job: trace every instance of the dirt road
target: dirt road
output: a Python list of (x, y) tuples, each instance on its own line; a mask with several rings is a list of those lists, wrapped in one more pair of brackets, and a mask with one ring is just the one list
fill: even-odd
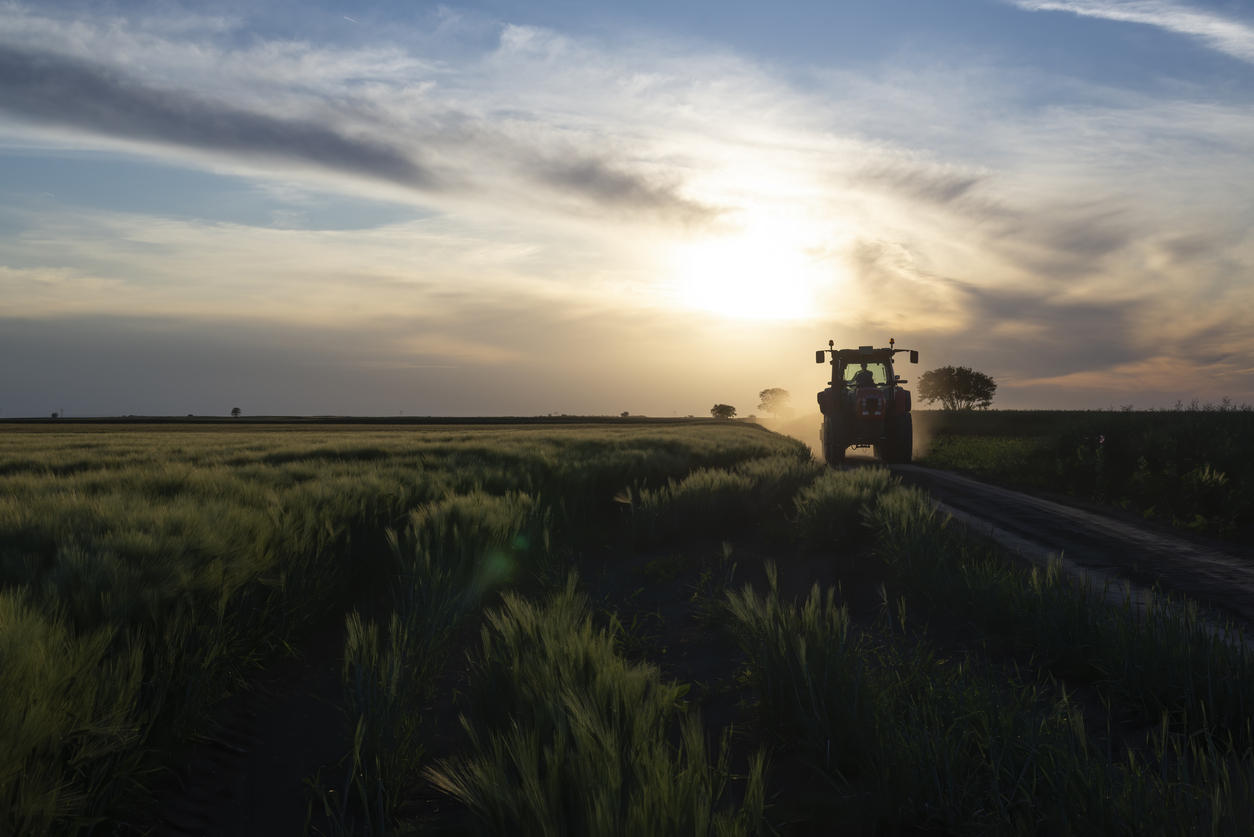
[(1131, 582), (1133, 596), (1157, 584), (1165, 590), (1184, 594), (1254, 629), (1254, 549), (1204, 539), (1112, 510), (1105, 510), (1067, 498), (1050, 499), (984, 483), (953, 473), (909, 465), (894, 465), (890, 469), (906, 483), (926, 488), (956, 519), (992, 535), (1000, 544), (1039, 564), (1051, 555), (1061, 556), (1068, 571), (1088, 573), (1099, 584), (1107, 580)]

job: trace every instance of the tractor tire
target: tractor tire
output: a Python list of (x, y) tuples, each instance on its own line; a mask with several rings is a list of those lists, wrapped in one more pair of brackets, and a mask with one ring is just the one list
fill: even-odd
[(833, 468), (840, 468), (844, 466), (846, 446), (844, 445), (839, 423), (829, 417), (824, 419), (821, 429), (821, 437), (823, 456), (826, 463)]
[(896, 464), (908, 464), (912, 461), (913, 445), (913, 427), (912, 416), (909, 412), (896, 418), (888, 425), (884, 461)]

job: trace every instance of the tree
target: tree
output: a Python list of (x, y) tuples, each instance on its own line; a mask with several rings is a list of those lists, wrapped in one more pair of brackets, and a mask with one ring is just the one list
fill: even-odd
[(948, 366), (923, 373), (918, 382), (918, 391), (921, 402), (930, 403), (939, 401), (946, 410), (987, 409), (991, 404), (997, 385), (991, 377), (967, 367), (956, 367)]
[(791, 397), (789, 392), (781, 388), (770, 388), (760, 392), (758, 409), (765, 412), (769, 412), (777, 418), (790, 416), (793, 411), (790, 405)]
[(234, 407), (231, 411), (231, 417), (237, 418), (241, 415), (242, 411), (239, 407)]
[(710, 411), (712, 416), (716, 418), (727, 419), (733, 418), (736, 413), (736, 408), (730, 405), (722, 404), (715, 404)]

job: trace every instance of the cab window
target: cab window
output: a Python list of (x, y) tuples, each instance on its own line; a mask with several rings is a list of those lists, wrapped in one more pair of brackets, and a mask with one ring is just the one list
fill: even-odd
[(873, 385), (879, 386), (888, 383), (886, 364), (877, 362), (869, 362), (867, 363), (850, 363), (845, 366), (844, 373), (844, 379), (848, 384), (852, 384), (858, 374), (864, 370), (871, 373)]

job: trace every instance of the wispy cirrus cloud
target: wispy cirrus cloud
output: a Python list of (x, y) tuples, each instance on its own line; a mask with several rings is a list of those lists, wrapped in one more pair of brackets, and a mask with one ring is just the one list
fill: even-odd
[(1192, 37), (1214, 49), (1246, 62), (1254, 63), (1254, 25), (1226, 16), (1165, 0), (1013, 0), (1015, 6), (1028, 11), (1063, 11), (1082, 16), (1149, 25)]
[(411, 187), (430, 190), (438, 187), (438, 178), (409, 153), (367, 136), (354, 136), (307, 118), (288, 118), (266, 114), (184, 90), (160, 87), (112, 68), (53, 53), (28, 51), (0, 44), (0, 109), (39, 121), (106, 135), (251, 157), (287, 160), (320, 166)]
[(548, 60), (535, 52), (554, 39), (542, 33), (522, 39), (523, 27), (507, 27), (496, 51), (470, 59), (457, 71), (393, 47), (347, 49), (296, 42), (268, 42), (240, 47), (221, 37), (225, 22), (190, 20), (179, 26), (137, 26), (123, 19), (61, 21), (11, 5), (0, 6), (0, 110), (38, 126), (51, 126), (86, 136), (137, 142), (178, 154), (208, 155), (218, 163), (237, 163), (256, 171), (280, 165), (293, 174), (300, 169), (369, 182), (424, 198), (440, 195), (475, 200), (494, 193), (497, 200), (586, 217), (590, 214), (685, 225), (711, 223), (723, 210), (686, 195), (683, 170), (659, 158), (648, 140), (574, 114), (557, 115), (502, 105), (511, 93), (493, 97), (475, 83), (485, 72), (508, 75), (510, 67)]

